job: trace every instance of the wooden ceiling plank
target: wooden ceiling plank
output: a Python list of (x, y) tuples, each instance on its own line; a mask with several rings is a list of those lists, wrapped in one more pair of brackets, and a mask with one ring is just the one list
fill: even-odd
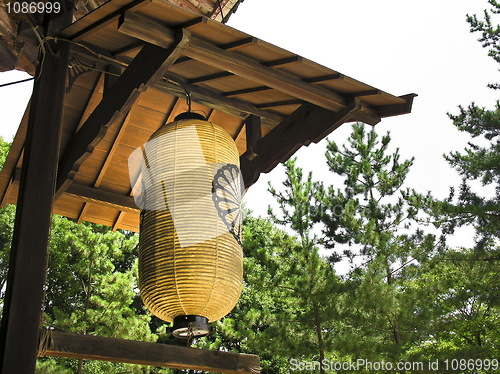
[[(330, 110), (336, 111), (345, 108), (345, 98), (332, 91), (319, 86), (313, 85), (293, 76), (265, 66), (258, 62), (232, 52), (223, 50), (192, 35), (190, 45), (183, 51), (185, 55), (222, 70), (227, 71), (260, 84), (266, 85), (295, 97)], [(172, 41), (173, 31), (167, 27), (152, 21), (148, 18), (127, 12), (121, 20), (119, 31), (127, 35), (161, 46), (166, 46)]]
[(155, 84), (163, 75), (166, 71), (181, 54), (184, 47), (188, 44), (189, 40), (187, 33), (182, 33), (182, 37), (177, 37), (178, 41), (167, 48), (162, 48), (152, 45), (146, 45), (133, 60), (110, 90), (109, 95), (105, 96), (80, 129), (71, 140), (60, 161), (56, 189), (56, 199), (71, 182), (84, 160), (89, 157), (95, 147), (103, 138), (111, 124), (123, 117), (142, 91)]
[(290, 105), (304, 104), (304, 101), (299, 99), (292, 99), (288, 100), (284, 100), (260, 104), (256, 104), (255, 106), (259, 109), (263, 109), (275, 107)]
[(330, 81), (332, 80), (343, 79), (344, 75), (340, 73), (335, 73), (333, 74), (329, 74), (316, 77), (308, 78), (303, 79), (304, 82), (311, 83), (320, 83)]
[[(212, 74), (191, 79), (187, 81), (192, 84), (205, 82), (223, 78), (235, 75), (230, 72), (223, 71), (218, 73)], [(272, 61), (262, 63), (264, 66), (271, 67), (283, 66), (291, 63), (301, 61), (302, 58), (299, 56), (292, 56), (292, 57), (280, 59)], [(269, 89), (271, 88), (266, 88)]]
[(206, 82), (227, 77), (232, 76), (235, 74), (229, 72), (223, 71), (224, 72), (220, 72), (199, 77), (190, 79), (188, 81), (189, 84), (192, 84)]
[(374, 90), (369, 90), (357, 92), (350, 94), (347, 96), (354, 97), (361, 97), (372, 96), (381, 95), (382, 93), (383, 92), (377, 89), (372, 89)]
[[(99, 188), (109, 167), (111, 164), (113, 157), (121, 143), (121, 140), (130, 122), (131, 115), (129, 111), (126, 117), (118, 132), (118, 133), (113, 142), (113, 144), (106, 156), (105, 161), (99, 172), (98, 176), (94, 184), (93, 188)], [(88, 208), (87, 202), (86, 201), (78, 218), (78, 223), (81, 223)]]
[[(233, 98), (227, 98), (220, 94), (206, 88), (198, 86), (186, 84), (181, 85), (165, 81), (161, 81), (156, 84), (158, 88), (166, 90), (170, 93), (178, 97), (185, 97), (186, 93), (186, 89), (191, 95), (193, 100), (211, 108), (215, 109), (234, 116), (244, 118), (250, 114), (256, 115), (268, 121), (268, 122), (277, 123), (281, 121), (283, 117), (278, 114), (257, 108), (250, 103)], [(175, 82), (180, 80), (177, 76), (171, 81)], [(167, 74), (167, 77), (172, 77), (172, 75)]]
[(236, 90), (222, 93), (223, 96), (228, 97), (237, 96), (245, 94), (259, 92), (264, 91), (272, 89), (271, 88), (267, 86), (257, 86), (259, 87), (254, 87), (243, 89)]
[(393, 116), (397, 115), (410, 113), (411, 111), (414, 98), (418, 95), (415, 94), (407, 94), (409, 95), (398, 96), (405, 100), (405, 103), (399, 104), (388, 105), (376, 107), (376, 109), (380, 117), (384, 117)]
[(257, 143), (254, 154), (247, 151), (240, 158), (240, 163), (246, 189), (255, 182), (256, 182), (261, 172), (268, 172), (274, 168), (277, 164), (286, 160), (290, 157), (301, 147), (320, 140), (342, 124), (351, 120), (356, 113), (361, 109), (361, 103), (359, 99), (355, 99), (352, 103), (343, 110), (337, 113), (325, 109), (308, 103), (303, 105), (283, 121)]
[(131, 53), (135, 51), (139, 51), (144, 45), (145, 44), (141, 41), (135, 41), (135, 42), (131, 44), (121, 48), (115, 50), (111, 52), (111, 55), (115, 57), (117, 56), (126, 54)]
[(62, 332), (51, 330), (40, 331), (40, 334), (49, 334), (48, 339), (44, 339), (47, 345), (43, 347), (43, 353), (49, 356), (64, 357), (80, 359), (119, 362), (169, 368), (188, 369), (231, 374), (255, 374), (260, 373), (260, 358), (255, 355), (218, 351), (213, 351), (202, 349), (113, 338)]
[(101, 76), (98, 81), (93, 91), (85, 109), (80, 121), (75, 132), (76, 133), (82, 126), (87, 120), (91, 114), (102, 100), (104, 88), (105, 74), (101, 74)]
[(201, 16), (203, 17), (198, 17), (196, 18), (179, 25), (179, 28), (183, 28), (191, 30), (193, 30), (197, 28), (206, 24), (207, 24), (209, 18)]
[[(90, 99), (79, 123), (75, 132), (77, 132), (86, 121), (90, 115), (95, 109), (101, 100), (102, 100), (104, 88), (104, 83), (105, 79), (104, 74), (102, 74), (95, 87)], [(88, 208), (87, 204), (84, 204), (79, 214), (77, 219), (77, 223), (80, 224), (83, 220)]]
[(257, 156), (257, 143), (261, 140), (262, 136), (262, 132), (261, 123), (260, 117), (254, 115), (250, 115), (245, 121), (246, 133), (246, 138), (248, 158), (251, 160)]
[[(247, 37), (249, 38), (244, 38), (234, 42), (221, 45), (217, 46), (222, 49), (233, 51), (238, 49), (242, 47), (257, 43), (258, 39), (254, 37)], [(178, 65), (185, 62), (193, 60), (192, 58), (185, 56), (180, 58), (176, 61), (175, 65)], [(205, 17), (203, 17), (204, 23), (205, 23), (209, 20)], [(186, 29), (190, 30), (193, 28), (189, 25)], [(231, 75), (233, 74), (228, 74)]]
[(297, 55), (292, 55), (294, 56), (278, 59), (273, 61), (265, 62), (261, 63), (265, 66), (270, 67), (275, 67), (287, 65), (293, 63), (302, 62), (303, 58), (302, 57)]

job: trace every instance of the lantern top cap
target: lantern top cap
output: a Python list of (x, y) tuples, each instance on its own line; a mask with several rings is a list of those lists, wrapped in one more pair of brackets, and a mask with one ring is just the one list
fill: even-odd
[(183, 112), (175, 117), (175, 121), (188, 119), (205, 120), (207, 119), (202, 115), (194, 112)]

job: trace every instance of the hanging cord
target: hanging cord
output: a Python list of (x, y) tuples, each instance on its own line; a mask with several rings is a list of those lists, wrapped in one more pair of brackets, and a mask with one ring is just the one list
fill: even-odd
[(188, 112), (189, 112), (193, 111), (190, 109), (192, 108), (191, 93), (187, 90), (185, 89), (187, 105), (188, 107)]

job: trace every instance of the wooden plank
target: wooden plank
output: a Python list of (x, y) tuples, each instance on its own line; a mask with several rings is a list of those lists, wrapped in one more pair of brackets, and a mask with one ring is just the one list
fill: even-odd
[[(220, 48), (191, 35), (191, 42), (184, 52), (186, 56), (231, 73), (288, 94), (294, 97), (330, 110), (335, 111), (345, 108), (345, 99), (340, 95), (332, 91), (319, 86), (313, 85), (283, 72), (267, 67), (256, 61)], [(171, 43), (174, 34), (172, 30), (147, 18), (131, 13), (125, 13), (120, 23), (118, 30), (127, 35), (161, 46), (165, 46)]]
[[(130, 112), (129, 112), (120, 128), (116, 137), (110, 150), (105, 157), (105, 161), (102, 167), (99, 172), (98, 176), (94, 184), (94, 188), (98, 188), (100, 185), (112, 161), (113, 157), (121, 142), (125, 130), (130, 122)], [(88, 203), (94, 202), (90, 200), (91, 201), (86, 201), (79, 215), (77, 222), (81, 223), (84, 219), (85, 214), (88, 208)], [(71, 189), (71, 186), (68, 188)]]
[[(69, 50), (68, 44), (46, 41), (57, 54), (47, 53), (39, 71), (40, 75), (35, 82), (30, 110), (28, 127), (23, 160), (23, 169), (16, 213), (16, 218), (9, 262), (9, 267), (0, 334), (0, 373), (31, 373), (35, 372), (39, 325), (40, 321), (46, 272), (48, 239), (53, 203), (53, 198), (62, 123), (62, 112), (65, 89)], [(72, 16), (63, 12), (60, 17), (68, 19)]]
[[(188, 83), (192, 84), (205, 82), (218, 79), (229, 77), (234, 75), (233, 73), (225, 71), (216, 73), (189, 79)], [(301, 61), (303, 59), (299, 56), (293, 56), (288, 58), (284, 58), (267, 62), (262, 63), (263, 66), (272, 67), (281, 66), (295, 62)], [(222, 50), (228, 50), (227, 48), (223, 47)]]
[[(70, 37), (75, 41), (101, 29), (108, 25), (118, 18), (124, 11), (133, 9), (136, 10), (141, 6), (143, 6), (145, 0), (126, 0), (117, 6), (115, 1), (111, 2), (107, 2), (95, 10), (81, 18), (78, 22), (70, 25), (62, 31), (63, 35)], [(81, 28), (81, 25), (85, 25), (92, 17), (96, 21), (92, 21), (85, 27)], [(79, 27), (81, 30), (76, 31)]]
[(384, 117), (393, 116), (410, 113), (411, 111), (414, 98), (418, 95), (415, 94), (404, 95), (399, 97), (405, 100), (405, 103), (399, 104), (388, 105), (376, 107), (376, 109), (380, 117)]
[[(260, 373), (260, 358), (255, 355), (218, 351), (212, 351), (187, 347), (112, 338), (53, 331), (48, 331), (43, 340), (46, 343), (40, 353), (44, 355), (80, 359), (107, 361), (181, 369), (187, 369), (232, 374), (251, 374)], [(41, 336), (45, 336), (42, 331)]]
[(258, 155), (256, 154), (257, 148), (257, 143), (261, 140), (262, 136), (261, 122), (259, 117), (252, 115), (245, 120), (246, 133), (247, 151), (248, 157), (251, 161), (253, 159)]
[(291, 99), (289, 100), (284, 100), (259, 104), (256, 104), (256, 107), (259, 109), (273, 108), (275, 107), (293, 105), (299, 105), (304, 104), (304, 101), (299, 99)]
[(90, 115), (95, 109), (102, 99), (103, 95), (104, 88), (105, 74), (101, 74), (101, 76), (98, 81), (93, 91), (78, 125), (76, 132), (80, 129), (82, 125), (86, 122)]
[(258, 87), (253, 87), (242, 89), (235, 90), (222, 93), (223, 96), (228, 97), (237, 96), (252, 93), (260, 92), (264, 91), (271, 90), (271, 88), (267, 86), (256, 86)]
[(140, 209), (136, 206), (133, 198), (131, 197), (118, 195), (115, 193), (107, 191), (72, 183), (65, 192), (63, 196), (68, 196), (83, 202), (96, 204), (117, 209), (123, 211), (135, 213), (139, 213)]
[(245, 184), (246, 188), (255, 183), (262, 172), (269, 172), (279, 163), (288, 160), (302, 145), (308, 145), (313, 142), (318, 142), (342, 124), (351, 120), (360, 111), (362, 106), (359, 99), (355, 99), (350, 105), (343, 110), (337, 113), (318, 107), (308, 103), (303, 105), (272, 130), (257, 143), (253, 154), (248, 151), (240, 156), (240, 166)]
[(166, 77), (173, 82), (161, 81), (157, 83), (156, 87), (166, 90), (170, 93), (178, 97), (185, 97), (187, 91), (192, 95), (192, 100), (209, 107), (237, 117), (244, 117), (253, 114), (258, 116), (273, 123), (278, 123), (284, 118), (280, 115), (269, 111), (259, 109), (250, 103), (233, 98), (227, 98), (220, 94), (206, 88), (194, 85), (183, 83), (182, 79), (167, 73)]
[(84, 160), (89, 157), (95, 147), (104, 136), (111, 124), (123, 117), (135, 101), (141, 92), (157, 82), (180, 55), (182, 50), (189, 42), (187, 35), (183, 33), (172, 46), (166, 49), (151, 45), (146, 45), (140, 52), (109, 91), (109, 95), (105, 96), (78, 132), (71, 140), (60, 162), (56, 190), (56, 197), (60, 196), (71, 182)]

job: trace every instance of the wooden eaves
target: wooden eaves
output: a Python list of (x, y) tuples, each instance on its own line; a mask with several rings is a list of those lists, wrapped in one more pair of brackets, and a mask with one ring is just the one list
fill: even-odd
[[(140, 179), (136, 174), (130, 183), (127, 163), (130, 153), (148, 140), (152, 133), (186, 109), (186, 94), (192, 98), (194, 110), (205, 112), (209, 120), (222, 126), (234, 139), (238, 148), (245, 185), (250, 187), (262, 172), (268, 172), (303, 146), (322, 139), (343, 123), (359, 120), (374, 125), (384, 117), (410, 113), (414, 95), (394, 96), (246, 34), (175, 6), (164, 0), (111, 0), (67, 27), (61, 28), (61, 19), (50, 22), (45, 46), (47, 50), (30, 105), (17, 133), (0, 177), (0, 202), (18, 204), (0, 340), (0, 364), (4, 373), (28, 373), (34, 366), (42, 300), (51, 212), (73, 218), (107, 225), (117, 229), (138, 231), (139, 213), (132, 197)], [(117, 342), (123, 349), (117, 352), (106, 351), (113, 343), (102, 337), (84, 337), (55, 333), (52, 338), (63, 345), (46, 344), (44, 352), (67, 357), (96, 358), (87, 342), (101, 346), (99, 359), (126, 360), (123, 354), (136, 343)], [(251, 366), (243, 370), (238, 366), (217, 369), (223, 372), (258, 372), (251, 357)], [(145, 355), (137, 358), (137, 362), (155, 364), (147, 355), (147, 346)], [(203, 360), (206, 368), (215, 367), (206, 356)], [(197, 367), (192, 356), (184, 367)]]
[[(85, 220), (132, 231), (138, 231), (138, 212), (133, 203), (134, 186), (130, 186), (126, 158), (137, 147), (146, 142), (151, 134), (163, 123), (186, 109), (185, 99), (188, 92), (196, 109), (205, 112), (210, 120), (224, 127), (235, 140), (241, 156), (241, 162), (246, 188), (254, 183), (262, 172), (268, 172), (287, 159), (300, 147), (320, 140), (345, 122), (361, 121), (374, 125), (383, 118), (410, 112), (414, 95), (394, 96), (237, 30), (177, 7), (164, 0), (113, 0), (62, 30), (59, 41), (70, 45), (69, 91), (64, 98), (63, 134), (61, 145), (54, 212), (80, 220)], [(22, 124), (0, 178), (0, 200), (2, 204), (16, 202), (18, 179), (24, 141)], [(248, 132), (249, 122), (254, 130)]]

